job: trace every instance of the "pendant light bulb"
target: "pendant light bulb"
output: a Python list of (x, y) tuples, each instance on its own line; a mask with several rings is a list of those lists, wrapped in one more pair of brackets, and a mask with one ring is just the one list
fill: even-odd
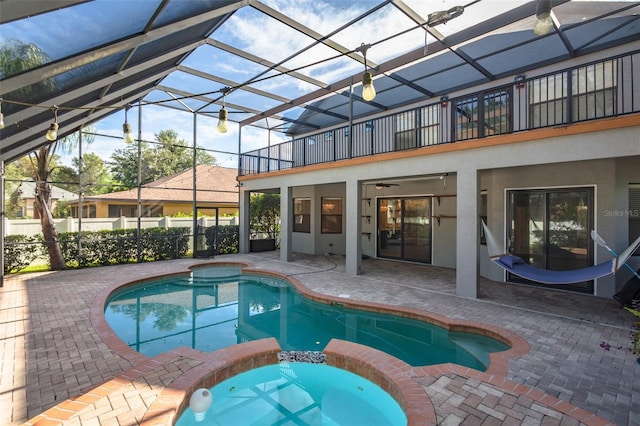
[(219, 120), (217, 125), (217, 129), (219, 133), (227, 133), (228, 129), (228, 112), (224, 106), (220, 111), (219, 114)]
[(538, 36), (546, 35), (552, 32), (554, 27), (553, 22), (551, 15), (551, 0), (538, 0), (536, 11), (536, 20), (533, 29), (534, 34)]
[(57, 140), (57, 132), (59, 128), (59, 126), (57, 122), (51, 123), (51, 124), (45, 136), (47, 140), (53, 142)]
[(135, 139), (133, 135), (131, 126), (128, 122), (124, 121), (126, 122), (123, 125), (123, 139), (126, 144), (131, 144), (135, 142)]
[(52, 142), (56, 141), (58, 136), (57, 134), (59, 127), (57, 120), (58, 120), (57, 114), (58, 108), (58, 107), (54, 105), (51, 109), (54, 115), (54, 122), (50, 125), (45, 137), (47, 140)]
[(372, 74), (370, 72), (366, 72), (362, 74), (362, 79), (363, 87), (362, 96), (365, 101), (371, 101), (376, 98), (376, 93), (375, 88), (373, 84), (372, 78)]

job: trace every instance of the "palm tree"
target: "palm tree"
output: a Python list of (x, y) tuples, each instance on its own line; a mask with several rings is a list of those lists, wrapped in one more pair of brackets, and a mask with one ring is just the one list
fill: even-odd
[[(77, 143), (77, 139), (72, 137), (63, 139), (40, 147), (29, 155), (31, 167), (31, 176), (36, 183), (36, 189), (34, 206), (40, 218), (43, 237), (49, 257), (52, 270), (64, 269), (66, 265), (58, 241), (58, 233), (55, 227), (52, 212), (51, 187), (50, 180), (51, 174), (54, 170), (54, 155), (58, 149), (62, 148), (70, 149), (72, 144)], [(49, 62), (50, 58), (38, 47), (32, 43), (25, 43), (18, 40), (7, 40), (0, 45), (0, 78), (4, 78), (30, 70)], [(55, 79), (48, 79), (5, 95), (12, 100), (30, 101), (45, 98), (55, 90), (56, 84)]]

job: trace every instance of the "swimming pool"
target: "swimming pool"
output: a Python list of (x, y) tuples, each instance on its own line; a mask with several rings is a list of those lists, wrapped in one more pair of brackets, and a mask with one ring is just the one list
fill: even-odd
[(407, 419), (399, 404), (386, 392), (374, 383), (348, 371), (324, 364), (298, 363), (281, 363), (253, 369), (230, 378), (210, 388), (213, 398), (213, 403), (199, 423), (195, 418), (194, 412), (188, 407), (177, 420), (176, 426), (217, 425), (268, 425), (283, 424), (373, 426), (396, 425), (407, 425)]
[(268, 337), (275, 337), (283, 350), (322, 350), (332, 338), (350, 341), (376, 348), (415, 366), (421, 366), (451, 362), (483, 371), (489, 366), (489, 353), (507, 350), (508, 346), (500, 341), (480, 334), (452, 331), (426, 322), (400, 316), (347, 308), (337, 304), (329, 305), (306, 298), (284, 279), (243, 272), (241, 267), (213, 267), (195, 268), (190, 275), (173, 276), (144, 282), (117, 291), (108, 298), (104, 312), (106, 321), (117, 336), (133, 349), (148, 356), (154, 356), (183, 345), (208, 352), (236, 344)]

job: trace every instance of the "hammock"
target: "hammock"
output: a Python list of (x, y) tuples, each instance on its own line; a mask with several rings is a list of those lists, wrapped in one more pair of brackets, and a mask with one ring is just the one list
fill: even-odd
[(569, 270), (551, 270), (534, 267), (526, 263), (522, 258), (506, 253), (506, 251), (500, 249), (496, 239), (491, 233), (486, 224), (482, 221), (490, 259), (497, 265), (506, 270), (520, 277), (541, 283), (548, 284), (569, 284), (592, 280), (617, 272), (640, 245), (640, 236), (624, 251), (615, 258), (599, 264), (585, 268)]

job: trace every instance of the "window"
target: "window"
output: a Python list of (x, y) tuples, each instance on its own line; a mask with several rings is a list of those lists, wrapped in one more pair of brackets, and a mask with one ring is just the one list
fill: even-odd
[(294, 219), (293, 232), (299, 232), (310, 233), (310, 218), (311, 204), (310, 199), (306, 198), (295, 198), (294, 201)]
[[(551, 270), (567, 270), (584, 268), (593, 265), (593, 243), (590, 238), (590, 230), (594, 228), (593, 188), (581, 188), (513, 190), (508, 192), (508, 245), (507, 250), (531, 265)], [(580, 283), (565, 285), (563, 289), (589, 293), (593, 293), (593, 280)], [(508, 273), (508, 281), (540, 285)]]
[(396, 151), (408, 149), (416, 147), (416, 116), (415, 111), (408, 111), (396, 115), (395, 120), (396, 127), (395, 138), (395, 144), (394, 148)]
[(561, 73), (533, 80), (528, 84), (530, 119), (529, 128), (539, 128), (564, 123), (567, 121), (567, 107), (566, 103), (567, 93), (567, 73)]
[(484, 121), (483, 122), (483, 132), (482, 136), (488, 136), (508, 133), (511, 129), (509, 107), (510, 109), (508, 92), (504, 90), (484, 95), (483, 112)]
[[(85, 205), (83, 206), (82, 207), (82, 217), (85, 218), (96, 218), (96, 206), (94, 205)], [(71, 206), (71, 213), (72, 217), (77, 218), (78, 216), (78, 208), (77, 206), (73, 206), (72, 208)]]
[(501, 90), (494, 92), (482, 93), (476, 96), (455, 101), (455, 140), (459, 141), (482, 137), (507, 133), (511, 131), (511, 116), (510, 93), (506, 90)]
[[(123, 217), (137, 217), (137, 205), (118, 205), (110, 204), (108, 207), (108, 214), (110, 218)], [(163, 217), (163, 205), (143, 205), (142, 208), (143, 213), (142, 217)]]
[[(543, 77), (530, 81), (527, 87), (529, 94), (529, 128), (536, 128), (556, 125), (570, 122), (581, 121), (614, 115), (616, 111), (617, 97), (617, 60), (609, 60), (573, 69), (571, 72), (565, 72)], [(569, 113), (569, 104), (572, 108)], [(572, 101), (568, 102), (570, 95)]]
[(329, 233), (338, 234), (342, 233), (342, 198), (337, 198), (323, 197), (321, 204), (321, 233)]
[(455, 101), (455, 140), (460, 141), (479, 137), (477, 120), (478, 118), (478, 98), (475, 97)]
[(441, 105), (439, 104), (433, 104), (435, 105), (428, 106), (421, 109), (421, 145), (424, 146), (437, 144), (440, 142), (439, 137)]
[(572, 71), (573, 116), (574, 121), (578, 121), (609, 116), (614, 115), (616, 102), (617, 72), (617, 61), (610, 60), (578, 68)]

